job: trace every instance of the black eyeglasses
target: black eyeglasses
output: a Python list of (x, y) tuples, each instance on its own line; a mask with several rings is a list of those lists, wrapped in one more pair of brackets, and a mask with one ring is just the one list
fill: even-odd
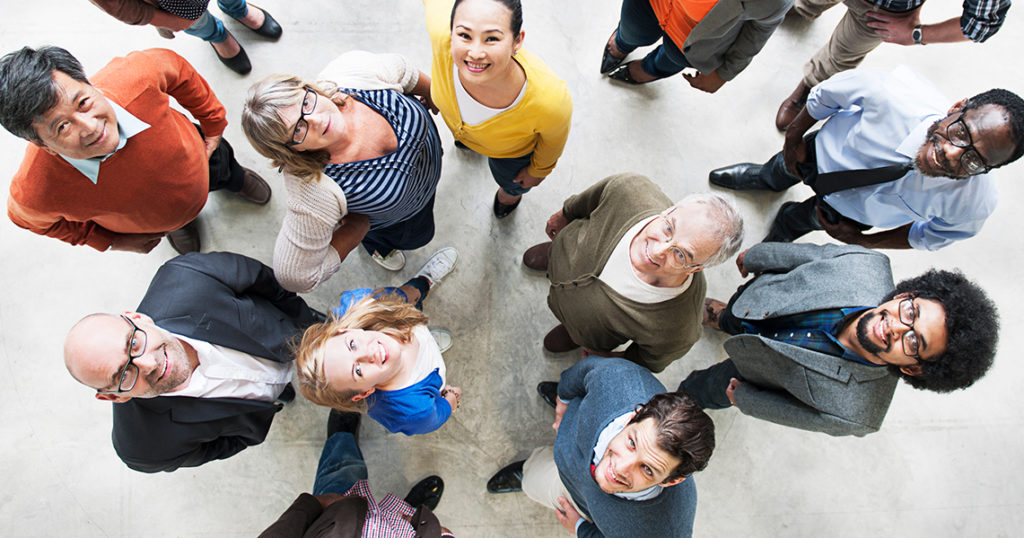
[(318, 98), (318, 93), (311, 89), (307, 88), (303, 99), (300, 111), (300, 116), (293, 130), (291, 140), (284, 145), (291, 146), (301, 144), (304, 140), (308, 131), (308, 122), (303, 118), (313, 112), (316, 106)]
[(962, 169), (970, 175), (976, 175), (984, 173), (992, 169), (974, 146), (970, 132), (966, 124), (963, 119), (962, 111), (959, 118), (954, 122), (948, 125), (946, 129), (946, 138), (954, 145), (961, 148), (968, 148), (960, 155), (960, 162)]
[(918, 363), (925, 362), (919, 357), (920, 345), (919, 340), (914, 328), (917, 313), (914, 304), (914, 297), (902, 300), (899, 304), (899, 321), (911, 329), (903, 333), (902, 342), (903, 351), (906, 356), (915, 359)]
[(131, 391), (139, 377), (139, 368), (134, 364), (134, 360), (143, 356), (146, 350), (148, 339), (147, 335), (144, 330), (140, 329), (131, 319), (122, 314), (121, 317), (129, 324), (132, 329), (127, 340), (128, 360), (124, 367), (120, 371), (118, 377), (118, 384), (115, 390), (105, 391), (97, 389), (97, 393), (104, 394), (115, 394)]

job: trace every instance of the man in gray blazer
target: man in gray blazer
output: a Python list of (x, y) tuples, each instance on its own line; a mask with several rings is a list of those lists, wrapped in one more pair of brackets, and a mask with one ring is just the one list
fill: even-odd
[(985, 374), (993, 360), (998, 335), (998, 317), (995, 306), (981, 289), (958, 272), (932, 270), (894, 286), (888, 257), (859, 246), (761, 243), (738, 255), (737, 264), (742, 275), (757, 275), (738, 289), (728, 303), (706, 299), (705, 325), (736, 335), (723, 344), (730, 358), (709, 368), (691, 373), (679, 386), (706, 408), (738, 407), (743, 413), (784, 425), (836, 435), (865, 435), (878, 430), (888, 409), (899, 377), (918, 389), (947, 392), (968, 387)]

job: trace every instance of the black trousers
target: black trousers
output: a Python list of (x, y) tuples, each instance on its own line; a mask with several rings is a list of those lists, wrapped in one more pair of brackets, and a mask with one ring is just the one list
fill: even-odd
[[(244, 170), (235, 159), (233, 149), (226, 139), (222, 138), (218, 146), (214, 151), (209, 160), (209, 191), (224, 189), (236, 193), (242, 189), (244, 181)], [(206, 138), (199, 124), (194, 124), (201, 137)]]

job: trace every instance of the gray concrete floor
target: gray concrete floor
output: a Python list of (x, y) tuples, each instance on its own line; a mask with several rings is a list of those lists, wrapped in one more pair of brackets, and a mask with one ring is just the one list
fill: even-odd
[[(364, 422), (362, 442), (374, 491), (403, 493), (420, 478), (435, 472), (445, 477), (447, 488), (437, 514), (459, 536), (565, 536), (553, 513), (519, 494), (488, 496), (483, 484), (494, 471), (540, 444), (553, 442), (552, 413), (534, 393), (537, 381), (555, 378), (576, 356), (546, 357), (539, 341), (555, 321), (545, 305), (546, 282), (520, 267), (521, 251), (544, 238), (543, 223), (565, 197), (614, 172), (633, 171), (651, 176), (673, 198), (705, 189), (708, 170), (738, 161), (765, 159), (782, 146), (772, 122), (777, 105), (799, 80), (802, 64), (825, 40), (844, 8), (836, 8), (814, 23), (787, 20), (748, 69), (714, 96), (692, 90), (680, 76), (638, 89), (612, 83), (597, 74), (602, 45), (617, 21), (618, 0), (587, 2), (525, 2), (526, 44), (567, 81), (575, 103), (572, 133), (557, 170), (511, 217), (498, 223), (489, 213), (494, 188), (483, 158), (456, 150), (439, 119), (446, 153), (436, 209), (437, 233), (431, 245), (410, 253), (407, 271), (388, 274), (360, 254), (346, 261), (338, 275), (306, 298), (319, 309), (331, 306), (341, 291), (356, 286), (397, 285), (439, 247), (453, 245), (462, 253), (456, 271), (429, 298), (426, 309), (433, 323), (450, 328), (457, 341), (446, 357), (451, 382), (464, 388), (463, 406), (439, 432), (413, 438), (390, 434), (371, 421)], [(900, 386), (882, 431), (863, 439), (826, 437), (758, 421), (731, 410), (713, 412), (719, 447), (708, 469), (696, 476), (700, 495), (696, 536), (1012, 536), (1024, 525), (1021, 452), (1024, 393), (1019, 388), (1023, 366), (1016, 364), (1022, 316), (1014, 307), (1024, 294), (1010, 268), (1024, 261), (1016, 220), (1024, 209), (1020, 163), (998, 171), (1003, 200), (980, 236), (937, 252), (892, 252), (896, 277), (909, 277), (931, 266), (962, 269), (985, 286), (1002, 309), (1004, 328), (999, 356), (989, 376), (967, 391), (942, 396)], [(130, 471), (117, 460), (110, 443), (110, 408), (66, 375), (60, 349), (65, 331), (85, 313), (134, 309), (156, 268), (175, 254), (165, 241), (150, 254), (102, 253), (37, 236), (0, 219), (0, 241), (8, 255), (0, 267), (6, 295), (0, 307), (2, 390), (0, 459), (6, 486), (0, 496), (0, 533), (15, 536), (252, 536), (271, 523), (299, 492), (310, 490), (328, 412), (300, 398), (277, 416), (266, 442), (230, 459), (168, 474), (146, 475)], [(137, 48), (170, 47), (189, 59), (210, 83), (230, 113), (227, 133), (244, 165), (263, 170), (276, 193), (268, 207), (257, 207), (214, 193), (202, 215), (204, 250), (232, 250), (268, 262), (286, 205), (282, 177), (247, 145), (238, 122), (242, 99), (250, 83), (278, 71), (311, 76), (336, 55), (351, 49), (405, 53), (429, 73), (429, 52), (421, 5), (411, 0), (262, 0), (285, 29), (280, 43), (268, 43), (228, 21), (253, 60), (254, 73), (240, 78), (221, 66), (207, 45), (185, 34), (166, 42), (150, 27), (126, 27), (85, 2), (4, 2), (0, 51), (52, 43), (67, 47), (94, 73), (111, 58)], [(877, 69), (911, 63), (939, 85), (951, 101), (997, 86), (1024, 92), (1024, 75), (1018, 65), (1024, 20), (1012, 9), (1008, 23), (989, 43), (912, 47), (882, 45), (864, 64)], [(807, 196), (803, 186), (785, 194), (739, 194), (750, 246), (763, 236), (771, 215), (783, 201)], [(691, 370), (722, 360), (722, 336), (706, 330), (704, 340), (658, 377), (671, 388)], [(731, 263), (708, 270), (710, 295), (725, 299), (742, 280)], [(6, 134), (0, 136), (0, 177), (9, 178), (18, 167), (25, 143)], [(931, 2), (923, 9), (926, 23), (957, 15), (959, 2)], [(830, 238), (818, 232), (805, 240), (823, 243)]]

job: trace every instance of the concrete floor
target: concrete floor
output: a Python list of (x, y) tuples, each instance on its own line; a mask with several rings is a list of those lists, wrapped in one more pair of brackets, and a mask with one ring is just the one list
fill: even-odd
[[(450, 134), (441, 126), (446, 153), (436, 210), (437, 234), (431, 245), (410, 253), (407, 271), (388, 274), (360, 254), (346, 261), (338, 275), (306, 298), (317, 308), (328, 308), (347, 287), (398, 284), (439, 247), (455, 244), (461, 252), (458, 268), (426, 302), (432, 323), (450, 328), (457, 341), (446, 357), (450, 381), (464, 389), (463, 406), (439, 432), (413, 438), (390, 434), (370, 420), (363, 423), (362, 442), (374, 491), (403, 493), (419, 479), (434, 472), (445, 477), (447, 488), (437, 514), (459, 537), (565, 536), (553, 513), (519, 494), (488, 496), (483, 484), (494, 471), (543, 443), (553, 443), (552, 413), (534, 393), (537, 381), (555, 378), (576, 356), (546, 357), (539, 341), (555, 321), (545, 305), (546, 282), (520, 267), (521, 251), (544, 238), (542, 225), (565, 197), (614, 172), (633, 171), (651, 176), (673, 198), (707, 188), (707, 171), (733, 162), (764, 159), (780, 148), (783, 140), (771, 125), (777, 105), (799, 80), (802, 63), (822, 44), (844, 9), (837, 8), (814, 23), (787, 21), (745, 72), (713, 96), (692, 90), (680, 76), (636, 89), (612, 83), (597, 74), (601, 47), (617, 20), (618, 0), (525, 3), (526, 44), (567, 81), (576, 105), (572, 133), (557, 170), (510, 218), (498, 223), (489, 210), (494, 189), (483, 158), (452, 149)], [(784, 428), (728, 410), (714, 412), (719, 447), (708, 469), (696, 476), (701, 498), (694, 533), (702, 536), (1013, 536), (1024, 526), (1023, 391), (1018, 390), (1024, 367), (1012, 361), (1024, 337), (1015, 331), (1024, 316), (1012, 306), (1024, 295), (1020, 281), (1004, 268), (1024, 263), (1015, 216), (1024, 212), (1024, 185), (1012, 178), (1024, 169), (1019, 163), (997, 172), (1004, 198), (980, 236), (937, 252), (892, 252), (894, 273), (902, 279), (932, 266), (963, 269), (987, 288), (1002, 310), (1004, 331), (998, 361), (989, 376), (967, 391), (942, 396), (900, 386), (882, 431), (866, 438), (836, 438)], [(229, 459), (168, 474), (147, 475), (130, 471), (117, 460), (110, 443), (110, 409), (67, 375), (60, 355), (64, 333), (84, 313), (134, 309), (155, 270), (175, 253), (165, 241), (148, 255), (98, 252), (33, 235), (0, 218), (0, 241), (10, 255), (0, 267), (7, 295), (0, 306), (1, 362), (8, 365), (0, 385), (7, 403), (0, 407), (4, 492), (0, 494), (0, 534), (15, 536), (253, 536), (272, 522), (299, 492), (310, 490), (328, 412), (300, 398), (277, 416), (266, 442)], [(170, 47), (192, 61), (230, 111), (227, 134), (243, 164), (263, 170), (276, 193), (268, 207), (256, 207), (222, 194), (212, 195), (204, 213), (203, 250), (230, 250), (268, 262), (285, 208), (283, 181), (247, 144), (237, 121), (247, 86), (265, 75), (284, 71), (310, 77), (337, 54), (353, 49), (404, 53), (429, 72), (429, 51), (421, 4), (410, 0), (262, 0), (285, 29), (280, 43), (264, 42), (233, 21), (228, 23), (253, 58), (254, 72), (241, 78), (221, 66), (207, 45), (185, 34), (166, 42), (150, 27), (126, 27), (85, 2), (4, 2), (0, 51), (52, 43), (67, 47), (94, 73), (112, 57), (138, 48)], [(864, 64), (875, 69), (910, 63), (941, 86), (951, 101), (996, 86), (1024, 92), (1024, 72), (1017, 66), (1024, 21), (1014, 9), (1001, 32), (987, 43), (914, 47), (883, 45)], [(770, 217), (783, 201), (807, 196), (802, 186), (782, 195), (758, 194), (737, 196), (748, 225), (747, 246), (762, 238)], [(722, 336), (709, 331), (690, 353), (658, 376), (670, 388), (690, 371), (723, 359)], [(725, 299), (742, 280), (730, 263), (708, 270), (710, 295)], [(10, 178), (20, 161), (25, 141), (0, 135), (0, 178)], [(923, 11), (926, 23), (957, 15), (959, 2), (930, 2)], [(830, 238), (818, 232), (805, 240), (823, 242)]]

